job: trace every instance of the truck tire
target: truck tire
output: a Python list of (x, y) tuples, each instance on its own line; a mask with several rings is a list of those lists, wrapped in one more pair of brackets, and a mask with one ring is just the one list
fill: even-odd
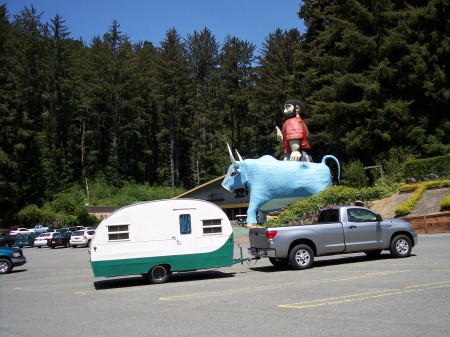
[(405, 235), (397, 235), (392, 241), (390, 245), (390, 251), (393, 256), (397, 258), (402, 258), (410, 256), (410, 254), (412, 249), (411, 240)]
[(289, 260), (291, 265), (293, 269), (300, 270), (306, 269), (311, 267), (313, 265), (314, 259), (314, 254), (312, 250), (308, 245), (301, 244), (296, 246), (291, 250), (291, 251), (289, 255)]
[(284, 269), (290, 266), (288, 265), (290, 264), (288, 259), (278, 259), (273, 257), (269, 257), (269, 261), (271, 262), (273, 266), (277, 268)]
[(12, 269), (12, 264), (10, 260), (3, 258), (1, 258), (0, 261), (0, 274), (5, 274), (9, 273)]
[(170, 276), (170, 271), (168, 267), (164, 265), (160, 265), (153, 267), (146, 275), (146, 277), (149, 283), (154, 284), (161, 284), (167, 282)]

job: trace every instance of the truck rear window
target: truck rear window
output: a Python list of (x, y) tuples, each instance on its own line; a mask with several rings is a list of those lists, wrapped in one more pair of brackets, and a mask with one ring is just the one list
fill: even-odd
[(339, 222), (339, 209), (330, 209), (326, 210), (323, 210), (320, 212), (319, 217), (317, 223), (328, 223)]

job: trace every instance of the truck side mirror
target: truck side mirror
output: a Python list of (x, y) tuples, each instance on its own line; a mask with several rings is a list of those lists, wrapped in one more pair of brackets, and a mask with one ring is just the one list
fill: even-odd
[(380, 214), (376, 214), (376, 220), (379, 222), (383, 220), (381, 215)]

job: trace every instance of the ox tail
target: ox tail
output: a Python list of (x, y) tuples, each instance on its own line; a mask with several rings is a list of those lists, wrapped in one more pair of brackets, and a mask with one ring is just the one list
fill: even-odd
[(335, 161), (337, 165), (338, 170), (338, 174), (337, 178), (339, 181), (340, 177), (340, 164), (337, 158), (331, 155), (325, 155), (322, 159), (321, 163), (325, 164), (327, 159), (331, 159)]

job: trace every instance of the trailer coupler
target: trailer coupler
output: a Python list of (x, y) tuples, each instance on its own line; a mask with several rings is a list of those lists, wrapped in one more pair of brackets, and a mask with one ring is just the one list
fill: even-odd
[(259, 256), (250, 258), (250, 257), (243, 258), (242, 248), (239, 244), (238, 246), (240, 250), (240, 258), (236, 259), (233, 259), (233, 264), (241, 263), (242, 266), (243, 264), (243, 262), (248, 262), (254, 260), (258, 260), (262, 258)]

